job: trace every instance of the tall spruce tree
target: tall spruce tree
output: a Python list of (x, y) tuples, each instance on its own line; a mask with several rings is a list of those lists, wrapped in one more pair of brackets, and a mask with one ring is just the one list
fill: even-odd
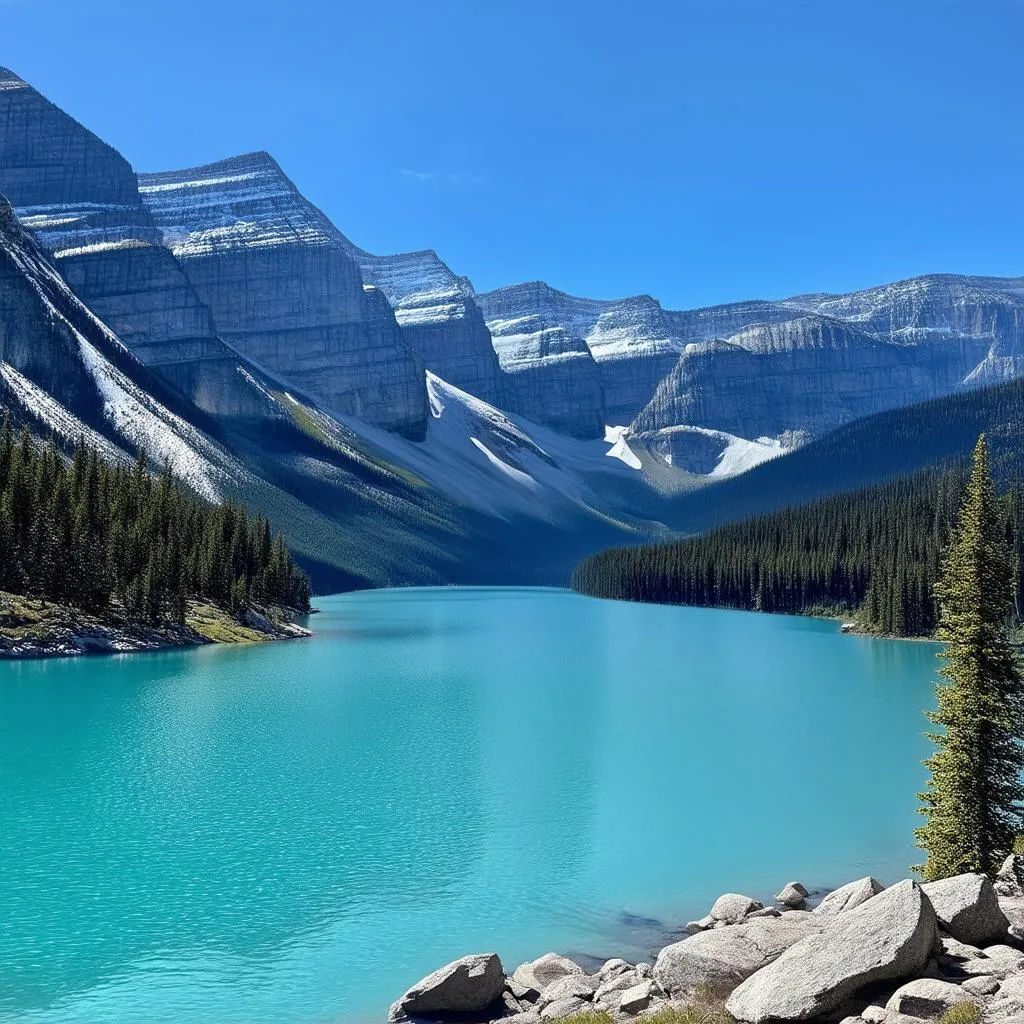
[(927, 881), (967, 872), (992, 873), (1005, 855), (1011, 852), (1022, 825), (1024, 753), (1024, 677), (1007, 633), (1007, 622), (1013, 610), (1014, 571), (1001, 508), (990, 473), (988, 449), (983, 435), (974, 450), (972, 469), (956, 529), (947, 548), (936, 593), (940, 611), (938, 638), (946, 643), (941, 674), (947, 680), (938, 686), (938, 710), (928, 716), (942, 731), (927, 734), (939, 749), (924, 763), (931, 773), (926, 792), (919, 795), (926, 823), (916, 831), (917, 845), (926, 852), (926, 861), (919, 869)]

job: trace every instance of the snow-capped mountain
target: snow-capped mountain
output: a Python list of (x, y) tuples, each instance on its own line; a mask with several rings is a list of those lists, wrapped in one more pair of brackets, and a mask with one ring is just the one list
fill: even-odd
[(376, 256), (349, 243), (352, 256), (360, 266), (364, 281), (380, 289), (390, 302), (408, 344), (418, 352), (426, 368), (452, 384), (496, 406), (507, 408), (509, 401), (509, 382), (500, 365), (472, 287), (467, 278), (458, 276), (431, 250), (387, 256)]
[(139, 175), (139, 190), (165, 242), (214, 318), (219, 334), (242, 354), (299, 386), (333, 409), (412, 437), (421, 437), (425, 428), (426, 400), (422, 361), (406, 342), (385, 295), (376, 288), (365, 286), (358, 266), (331, 222), (304, 198), (267, 153), (255, 153), (196, 168)]

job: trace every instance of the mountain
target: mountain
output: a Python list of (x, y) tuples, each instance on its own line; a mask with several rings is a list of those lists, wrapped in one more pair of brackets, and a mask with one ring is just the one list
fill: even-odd
[(957, 388), (986, 355), (991, 340), (954, 335), (926, 344), (908, 344), (871, 334), (844, 321), (814, 314), (778, 323), (752, 325), (725, 340), (690, 345), (631, 426), (636, 434), (682, 424), (718, 429), (744, 438), (777, 437), (796, 431), (818, 436), (850, 420), (889, 408), (947, 394)]
[(509, 382), (500, 364), (472, 287), (467, 278), (458, 276), (431, 250), (378, 257), (349, 243), (351, 255), (360, 266), (364, 281), (380, 289), (391, 304), (406, 341), (421, 357), (427, 369), (451, 384), (497, 407), (509, 408)]
[(224, 416), (263, 417), (276, 415), (263, 394), (239, 368), (238, 358), (217, 336), (210, 312), (200, 300), (176, 260), (162, 244), (161, 234), (139, 196), (134, 171), (122, 156), (12, 73), (0, 68), (0, 190), (16, 208), (23, 224), (32, 230), (70, 285), (139, 357), (203, 409)]
[(422, 361), (405, 340), (386, 297), (378, 288), (365, 286), (358, 265), (329, 219), (305, 199), (267, 153), (255, 153), (196, 168), (139, 175), (139, 191), (163, 238), (203, 302), (209, 307), (221, 336), (242, 354), (314, 396), (328, 408), (418, 439), (424, 435), (427, 410)]
[(847, 491), (858, 490), (932, 467), (958, 464), (967, 460), (980, 434), (985, 433), (990, 446), (994, 475), (1003, 487), (1017, 486), (1024, 473), (1024, 377), (1004, 384), (961, 390), (951, 395), (918, 404), (896, 408), (853, 421), (789, 453), (715, 485), (679, 495), (663, 513), (675, 528), (687, 533), (700, 532), (720, 524), (770, 512)]
[(689, 345), (630, 428), (636, 435), (680, 425), (709, 427), (746, 438), (818, 435), (859, 416), (952, 393), (959, 388), (1013, 379), (1024, 371), (1024, 280), (933, 275), (840, 296), (801, 296), (771, 306), (771, 320), (751, 324), (724, 339)]

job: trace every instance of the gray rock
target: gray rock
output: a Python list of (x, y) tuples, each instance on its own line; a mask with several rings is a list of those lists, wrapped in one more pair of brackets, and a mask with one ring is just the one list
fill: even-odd
[(505, 988), (517, 999), (521, 1001), (526, 1001), (535, 1002), (540, 995), (539, 991), (535, 989), (516, 981), (514, 977), (507, 977), (505, 983)]
[(815, 907), (813, 913), (823, 915), (830, 915), (854, 909), (884, 890), (884, 886), (875, 879), (869, 876), (841, 886), (824, 897), (817, 907)]
[(965, 979), (961, 985), (963, 990), (974, 996), (983, 996), (992, 995), (999, 991), (1000, 987), (1000, 980), (994, 976), (988, 975), (982, 975)]
[(762, 909), (763, 905), (758, 901), (744, 895), (733, 893), (727, 893), (717, 899), (711, 909), (709, 915), (714, 921), (719, 921), (729, 924), (738, 923), (751, 913)]
[(769, 906), (753, 911), (745, 916), (745, 920), (766, 917), (776, 918), (781, 917), (782, 912), (777, 907)]
[(570, 996), (555, 1001), (546, 1005), (541, 1011), (541, 1018), (546, 1020), (551, 1019), (557, 1019), (575, 1014), (587, 1008), (590, 1004), (582, 999)]
[(861, 1019), (870, 1024), (881, 1024), (886, 1020), (887, 1014), (885, 1007), (872, 1004), (866, 1007), (861, 1013)]
[(611, 958), (603, 964), (597, 973), (601, 979), (606, 980), (623, 972), (633, 970), (633, 967), (626, 960), (619, 958)]
[(650, 1004), (655, 992), (654, 983), (650, 980), (644, 980), (623, 992), (619, 1002), (619, 1009), (628, 1014), (636, 1014), (647, 1008)]
[(654, 977), (662, 988), (671, 995), (688, 993), (700, 986), (734, 985), (770, 963), (787, 949), (816, 930), (819, 923), (811, 921), (788, 921), (786, 915), (776, 919), (761, 918), (701, 933), (666, 947), (660, 952), (654, 967)]
[(987, 1003), (986, 1010), (985, 1024), (1020, 1024), (1024, 1019), (1024, 974), (1019, 974), (1002, 982), (998, 993)]
[(555, 953), (548, 953), (533, 961), (525, 963), (516, 968), (511, 977), (516, 982), (541, 993), (550, 985), (568, 976), (583, 976), (585, 972), (582, 967), (568, 958)]
[(567, 998), (575, 998), (587, 1000), (592, 999), (598, 986), (596, 982), (584, 974), (579, 975), (570, 975), (560, 978), (544, 988), (539, 998), (539, 1003), (543, 1005)]
[(654, 977), (654, 967), (650, 963), (644, 962), (638, 962), (634, 968), (639, 978), (647, 979)]
[(959, 958), (965, 960), (977, 958), (983, 955), (982, 949), (977, 946), (966, 944), (950, 936), (942, 935), (940, 939), (942, 954), (948, 957)]
[(630, 969), (612, 977), (601, 985), (595, 992), (593, 997), (595, 1002), (605, 1002), (612, 994), (624, 991), (637, 985), (642, 979), (635, 970)]
[(809, 894), (807, 889), (798, 880), (787, 884), (775, 897), (776, 901), (792, 909), (802, 909)]
[(996, 875), (994, 885), (998, 894), (1002, 896), (1024, 897), (1024, 855), (1018, 854), (1011, 854), (1005, 860)]
[(1006, 935), (1010, 924), (1000, 908), (997, 895), (989, 878), (979, 874), (964, 874), (923, 885), (923, 889), (933, 906), (940, 924), (951, 936), (970, 945), (985, 946)]
[(999, 895), (999, 907), (1008, 920), (1010, 935), (1019, 941), (1024, 941), (1024, 896), (1005, 896)]
[(535, 1009), (529, 1009), (518, 1013), (505, 1016), (499, 1018), (503, 1024), (537, 1024), (541, 1019), (540, 1013)]
[(404, 1017), (430, 1017), (452, 1013), (480, 1013), (500, 999), (505, 981), (504, 973), (499, 957), (493, 953), (469, 955), (452, 962), (432, 973), (410, 988), (392, 1007), (390, 1020), (398, 1020)]
[(835, 1009), (866, 984), (910, 976), (923, 968), (938, 945), (937, 925), (933, 908), (917, 884), (907, 880), (866, 901), (863, 905), (833, 916), (827, 928), (794, 944), (774, 961), (738, 986), (727, 1002), (727, 1009), (740, 1021), (756, 1024), (773, 1019), (806, 1020)]
[(887, 1010), (911, 1016), (926, 1018), (937, 1017), (957, 1003), (971, 1001), (970, 994), (957, 985), (938, 980), (928, 979), (917, 979), (903, 985), (891, 996), (886, 1005)]

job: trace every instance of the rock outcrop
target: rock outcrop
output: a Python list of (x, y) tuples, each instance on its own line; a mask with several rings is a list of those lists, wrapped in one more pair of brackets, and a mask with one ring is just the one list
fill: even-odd
[(941, 344), (911, 344), (878, 338), (842, 321), (814, 314), (781, 323), (753, 325), (725, 340), (690, 344), (631, 427), (641, 434), (682, 423), (720, 430), (745, 438), (779, 437), (794, 430), (818, 435), (860, 416), (952, 393), (988, 353), (989, 339), (965, 337), (945, 338)]
[(509, 408), (508, 384), (491, 341), (491, 336), (468, 278), (458, 276), (431, 250), (387, 256), (376, 256), (350, 244), (350, 253), (361, 269), (364, 281), (380, 289), (391, 304), (405, 340), (421, 357), (426, 368), (449, 383), (499, 408)]
[(560, 321), (551, 308), (561, 294), (538, 282), (478, 294), (477, 300), (484, 314), (498, 358), (511, 383), (510, 406), (521, 415), (574, 437), (595, 438), (603, 436), (607, 420), (601, 371), (585, 341), (576, 330)]
[(923, 885), (924, 890), (934, 908), (941, 926), (953, 938), (963, 943), (980, 947), (988, 946), (1005, 938), (1009, 927), (1009, 922), (1000, 907), (996, 891), (988, 878), (978, 874), (964, 874)]
[(241, 366), (237, 356), (219, 340), (210, 311), (200, 300), (176, 260), (162, 244), (162, 236), (140, 198), (133, 169), (120, 154), (9, 71), (0, 69), (0, 193), (5, 193), (72, 288), (136, 355), (207, 412), (229, 417), (272, 417), (280, 415), (254, 379), (257, 375)]
[(180, 262), (192, 286), (213, 314), (220, 336), (241, 353), (334, 410), (416, 439), (424, 436), (427, 411), (423, 361), (406, 343), (384, 291), (365, 283), (347, 241), (318, 209), (308, 202), (267, 153), (255, 153), (200, 167), (138, 176), (141, 194), (167, 245)]
[(828, 928), (793, 945), (775, 961), (740, 985), (725, 1004), (737, 1021), (753, 1024), (774, 1020), (805, 1021), (832, 1010), (865, 986), (881, 981), (911, 977), (924, 968), (939, 943), (935, 913), (920, 887), (908, 880), (882, 892), (857, 908), (841, 913)]

